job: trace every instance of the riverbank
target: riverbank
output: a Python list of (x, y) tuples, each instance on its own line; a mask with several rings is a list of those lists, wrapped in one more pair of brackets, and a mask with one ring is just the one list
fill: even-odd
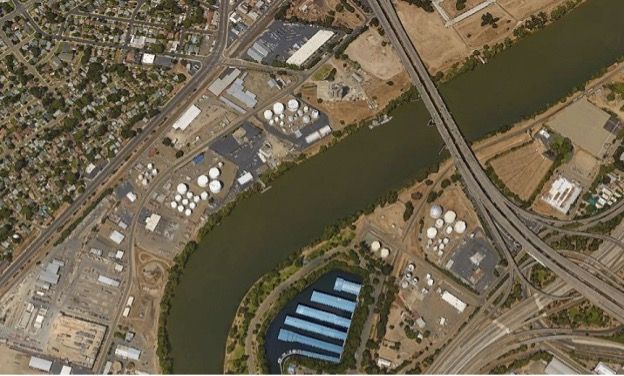
[[(175, 294), (167, 327), (171, 335), (171, 349), (176, 362), (175, 372), (222, 372), (223, 346), (233, 316), (243, 295), (255, 281), (291, 253), (318, 237), (326, 225), (368, 206), (378, 197), (404, 186), (426, 174), (426, 168), (439, 162), (441, 143), (434, 129), (426, 127), (428, 115), (419, 103), (395, 110), (393, 121), (372, 131), (364, 129), (357, 131), (325, 152), (302, 163), (275, 181), (270, 191), (246, 199), (202, 240), (192, 262), (188, 263)], [(623, 6), (613, 1), (589, 3), (553, 25), (517, 44), (515, 48), (505, 51), (489, 63), (455, 79), (442, 87), (443, 93), (468, 138), (473, 140), (534, 113), (546, 103), (553, 103), (590, 76), (615, 60), (614, 55), (621, 56), (621, 47), (614, 48), (616, 39), (621, 37), (615, 33), (613, 9)], [(582, 30), (585, 23), (594, 24), (597, 17), (604, 21), (584, 34), (582, 39), (570, 38), (574, 30)], [(561, 71), (561, 61), (584, 65)], [(511, 68), (515, 73), (511, 78), (508, 73)]]

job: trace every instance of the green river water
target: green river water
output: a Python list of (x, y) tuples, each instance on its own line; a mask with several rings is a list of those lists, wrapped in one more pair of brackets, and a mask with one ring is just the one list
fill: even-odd
[[(175, 294), (168, 327), (176, 373), (222, 373), (225, 339), (240, 300), (254, 282), (293, 252), (304, 246), (320, 235), (324, 227), (365, 207), (389, 190), (402, 188), (426, 168), (438, 162), (442, 143), (434, 128), (427, 127), (428, 115), (420, 102), (403, 106), (394, 112), (392, 121), (371, 131), (364, 127), (325, 152), (306, 161), (275, 181), (270, 190), (245, 200), (217, 227), (200, 242), (199, 250), (192, 256)], [(582, 6), (551, 26), (523, 40), (488, 63), (443, 85), (441, 91), (466, 137), (473, 140), (500, 129), (540, 110), (548, 103), (553, 103), (601, 69), (613, 63), (624, 54), (624, 0), (590, 0)]]

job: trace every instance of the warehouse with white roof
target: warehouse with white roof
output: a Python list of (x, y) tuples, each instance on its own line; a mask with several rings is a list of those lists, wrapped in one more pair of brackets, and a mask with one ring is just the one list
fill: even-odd
[(177, 130), (185, 130), (191, 123), (201, 112), (201, 111), (196, 105), (192, 105), (187, 109), (183, 115), (179, 117), (173, 125), (173, 128)]
[(334, 36), (334, 32), (329, 30), (320, 30), (313, 36), (286, 61), (287, 64), (291, 64), (296, 66), (300, 66), (304, 64), (312, 55), (328, 41)]

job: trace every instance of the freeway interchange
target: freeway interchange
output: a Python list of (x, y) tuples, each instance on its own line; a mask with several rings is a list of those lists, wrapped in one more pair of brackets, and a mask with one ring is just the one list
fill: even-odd
[[(459, 129), (426, 69), (419, 55), (403, 27), (393, 6), (389, 0), (371, 1), (371, 6), (391, 42), (394, 46), (418, 91), (458, 169), (463, 178), (468, 192), (481, 210), (481, 214), (494, 225), (489, 230), (495, 234), (505, 234), (536, 260), (551, 270), (566, 283), (620, 322), (624, 322), (624, 291), (617, 283), (603, 276), (598, 277), (555, 251), (527, 227), (522, 216), (524, 211), (518, 208), (505, 198), (490, 181)], [(500, 247), (502, 242), (497, 242)]]

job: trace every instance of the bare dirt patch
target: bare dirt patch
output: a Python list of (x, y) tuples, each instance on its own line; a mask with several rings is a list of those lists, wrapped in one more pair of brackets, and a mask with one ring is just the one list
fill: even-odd
[[(500, 41), (509, 36), (518, 23), (511, 17), (497, 4), (493, 4), (462, 21), (455, 26), (457, 30), (468, 44), (473, 48), (480, 48), (486, 44), (492, 44)], [(481, 26), (482, 18), (487, 12), (500, 19), (496, 23), (498, 27), (495, 28), (490, 25)]]
[(533, 141), (531, 143), (516, 149), (490, 162), (496, 173), (506, 186), (523, 200), (529, 199), (551, 167), (553, 162), (543, 155), (543, 148), (539, 142)]
[(3, 344), (0, 344), (0, 364), (2, 367), (1, 373), (6, 374), (31, 374), (40, 373), (28, 367), (30, 356), (20, 352), (14, 350)]
[(399, 58), (389, 43), (385, 42), (383, 38), (376, 29), (369, 29), (353, 41), (346, 50), (346, 52), (350, 59), (359, 63), (364, 70), (382, 80), (388, 80), (400, 73), (403, 69)]
[[(302, 85), (300, 91), (303, 99), (320, 110), (328, 114), (333, 128), (337, 129), (373, 117), (378, 111), (382, 109), (393, 99), (400, 95), (410, 87), (410, 81), (408, 75), (403, 71), (387, 80), (382, 80), (362, 69), (354, 61), (333, 59), (328, 61), (336, 70), (332, 84), (339, 84), (348, 87), (349, 94), (341, 99), (326, 100), (319, 96), (319, 90), (328, 85), (326, 81), (315, 81), (311, 79)], [(354, 73), (361, 77), (360, 83), (353, 79)]]
[(440, 5), (451, 19), (452, 19), (458, 16), (471, 10), (471, 9), (485, 1), (486, 0), (466, 0), (465, 7), (461, 10), (457, 10), (456, 3), (457, 5), (457, 0), (446, 0), (442, 2), (441, 1)]
[(471, 49), (467, 47), (463, 40), (453, 28), (448, 28), (444, 25), (444, 21), (440, 15), (436, 13), (428, 13), (419, 8), (404, 1), (399, 1), (395, 3), (398, 14), (409, 35), (423, 59), (431, 74), (450, 68), (456, 62), (460, 61), (471, 53)]
[(61, 314), (55, 320), (52, 325), (51, 332), (51, 336), (48, 343), (48, 353), (58, 358), (66, 359), (76, 364), (89, 368), (91, 368), (97, 355), (106, 330), (105, 326)]
[(498, 0), (497, 3), (501, 6), (515, 18), (520, 20), (538, 12), (548, 10), (564, 2), (566, 0)]

